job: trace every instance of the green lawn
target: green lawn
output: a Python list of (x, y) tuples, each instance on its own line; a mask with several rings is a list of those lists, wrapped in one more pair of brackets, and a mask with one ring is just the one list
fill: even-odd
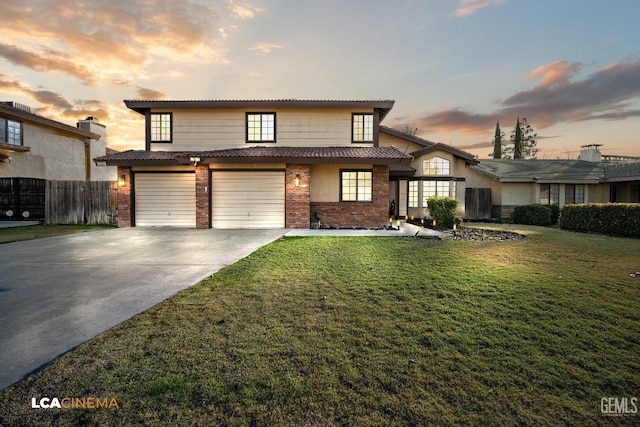
[[(631, 425), (640, 423), (640, 416), (603, 417), (600, 408), (602, 397), (640, 397), (640, 279), (629, 276), (640, 269), (640, 240), (581, 234), (532, 226), (485, 226), (527, 233), (527, 240), (501, 243), (474, 243), (403, 238), (290, 238), (276, 241), (208, 279), (74, 350), (24, 381), (0, 393), (0, 424), (13, 425), (314, 425)], [(117, 398), (119, 409), (31, 409), (32, 396)]]
[(107, 228), (113, 228), (116, 226), (104, 225), (32, 225), (28, 226), (7, 228), (0, 228), (0, 244), (6, 243), (43, 238), (47, 237), (91, 231), (101, 230)]

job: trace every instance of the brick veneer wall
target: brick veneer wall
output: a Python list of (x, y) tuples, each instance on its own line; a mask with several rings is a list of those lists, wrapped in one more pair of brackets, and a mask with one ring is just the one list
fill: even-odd
[(118, 227), (132, 227), (132, 211), (133, 201), (132, 203), (131, 171), (130, 167), (117, 167), (117, 175), (118, 179), (124, 175), (125, 179), (125, 187), (117, 187), (117, 205)]
[(211, 210), (209, 193), (210, 183), (210, 176), (208, 164), (200, 164), (196, 166), (195, 188), (196, 194), (196, 229), (206, 229), (210, 228), (210, 214)]
[(201, 164), (196, 166), (196, 228), (209, 228), (211, 225), (211, 206), (209, 192), (211, 185), (209, 169), (209, 165), (203, 165)]
[[(285, 217), (285, 228), (309, 229), (310, 225), (310, 165), (289, 164), (286, 166), (285, 179), (285, 204), (286, 208)], [(300, 176), (300, 185), (296, 188), (295, 181), (296, 174)]]
[(373, 166), (372, 187), (372, 202), (312, 202), (310, 206), (311, 210), (311, 214), (317, 212), (320, 217), (323, 226), (327, 226), (343, 228), (359, 227), (372, 228), (381, 228), (388, 222), (389, 214), (389, 190), (388, 179), (389, 173), (388, 166), (381, 165)]

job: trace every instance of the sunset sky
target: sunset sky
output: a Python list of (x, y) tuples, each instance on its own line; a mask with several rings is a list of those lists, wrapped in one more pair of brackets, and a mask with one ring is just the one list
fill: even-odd
[(247, 0), (93, 0), (3, 0), (0, 33), (0, 101), (16, 101), (31, 106), (36, 113), (72, 125), (85, 116), (96, 116), (108, 129), (108, 145), (118, 150), (144, 148), (142, 116), (125, 108), (123, 99), (394, 99), (397, 104), (382, 124), (400, 129), (406, 126), (418, 129), (418, 135), (432, 141), (450, 144), (484, 158), (488, 157), (497, 119), (508, 138), (518, 116), (527, 118), (538, 134), (539, 158), (576, 158), (581, 144), (603, 144), (602, 153), (640, 156), (640, 0), (366, 0)]

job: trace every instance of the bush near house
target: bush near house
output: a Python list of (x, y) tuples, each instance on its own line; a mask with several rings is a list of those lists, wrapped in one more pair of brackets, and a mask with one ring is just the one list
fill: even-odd
[(560, 228), (575, 231), (594, 232), (625, 236), (640, 237), (640, 204), (607, 203), (605, 204), (595, 204), (565, 205), (562, 210), (560, 221)]
[(535, 204), (533, 205), (527, 205), (519, 206), (514, 209), (513, 219), (513, 223), (530, 225), (547, 226), (557, 223), (559, 215), (559, 208), (555, 205), (545, 205)]
[(427, 205), (430, 215), (436, 222), (436, 226), (439, 228), (444, 228), (448, 229), (453, 228), (454, 223), (459, 224), (460, 220), (456, 215), (456, 211), (459, 201), (453, 198), (447, 197), (436, 197), (438, 196), (428, 198)]

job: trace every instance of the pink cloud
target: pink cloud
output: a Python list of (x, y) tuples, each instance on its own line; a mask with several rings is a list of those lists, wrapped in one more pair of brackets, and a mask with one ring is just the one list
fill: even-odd
[(464, 17), (469, 16), (473, 14), (478, 10), (490, 6), (495, 6), (503, 4), (507, 0), (462, 0), (460, 5), (454, 12), (455, 15), (459, 17)]
[(582, 64), (576, 63), (569, 64), (568, 61), (557, 61), (555, 62), (541, 66), (532, 71), (526, 78), (526, 80), (533, 80), (540, 79), (537, 86), (548, 86), (567, 81), (570, 78), (576, 73), (582, 69)]

